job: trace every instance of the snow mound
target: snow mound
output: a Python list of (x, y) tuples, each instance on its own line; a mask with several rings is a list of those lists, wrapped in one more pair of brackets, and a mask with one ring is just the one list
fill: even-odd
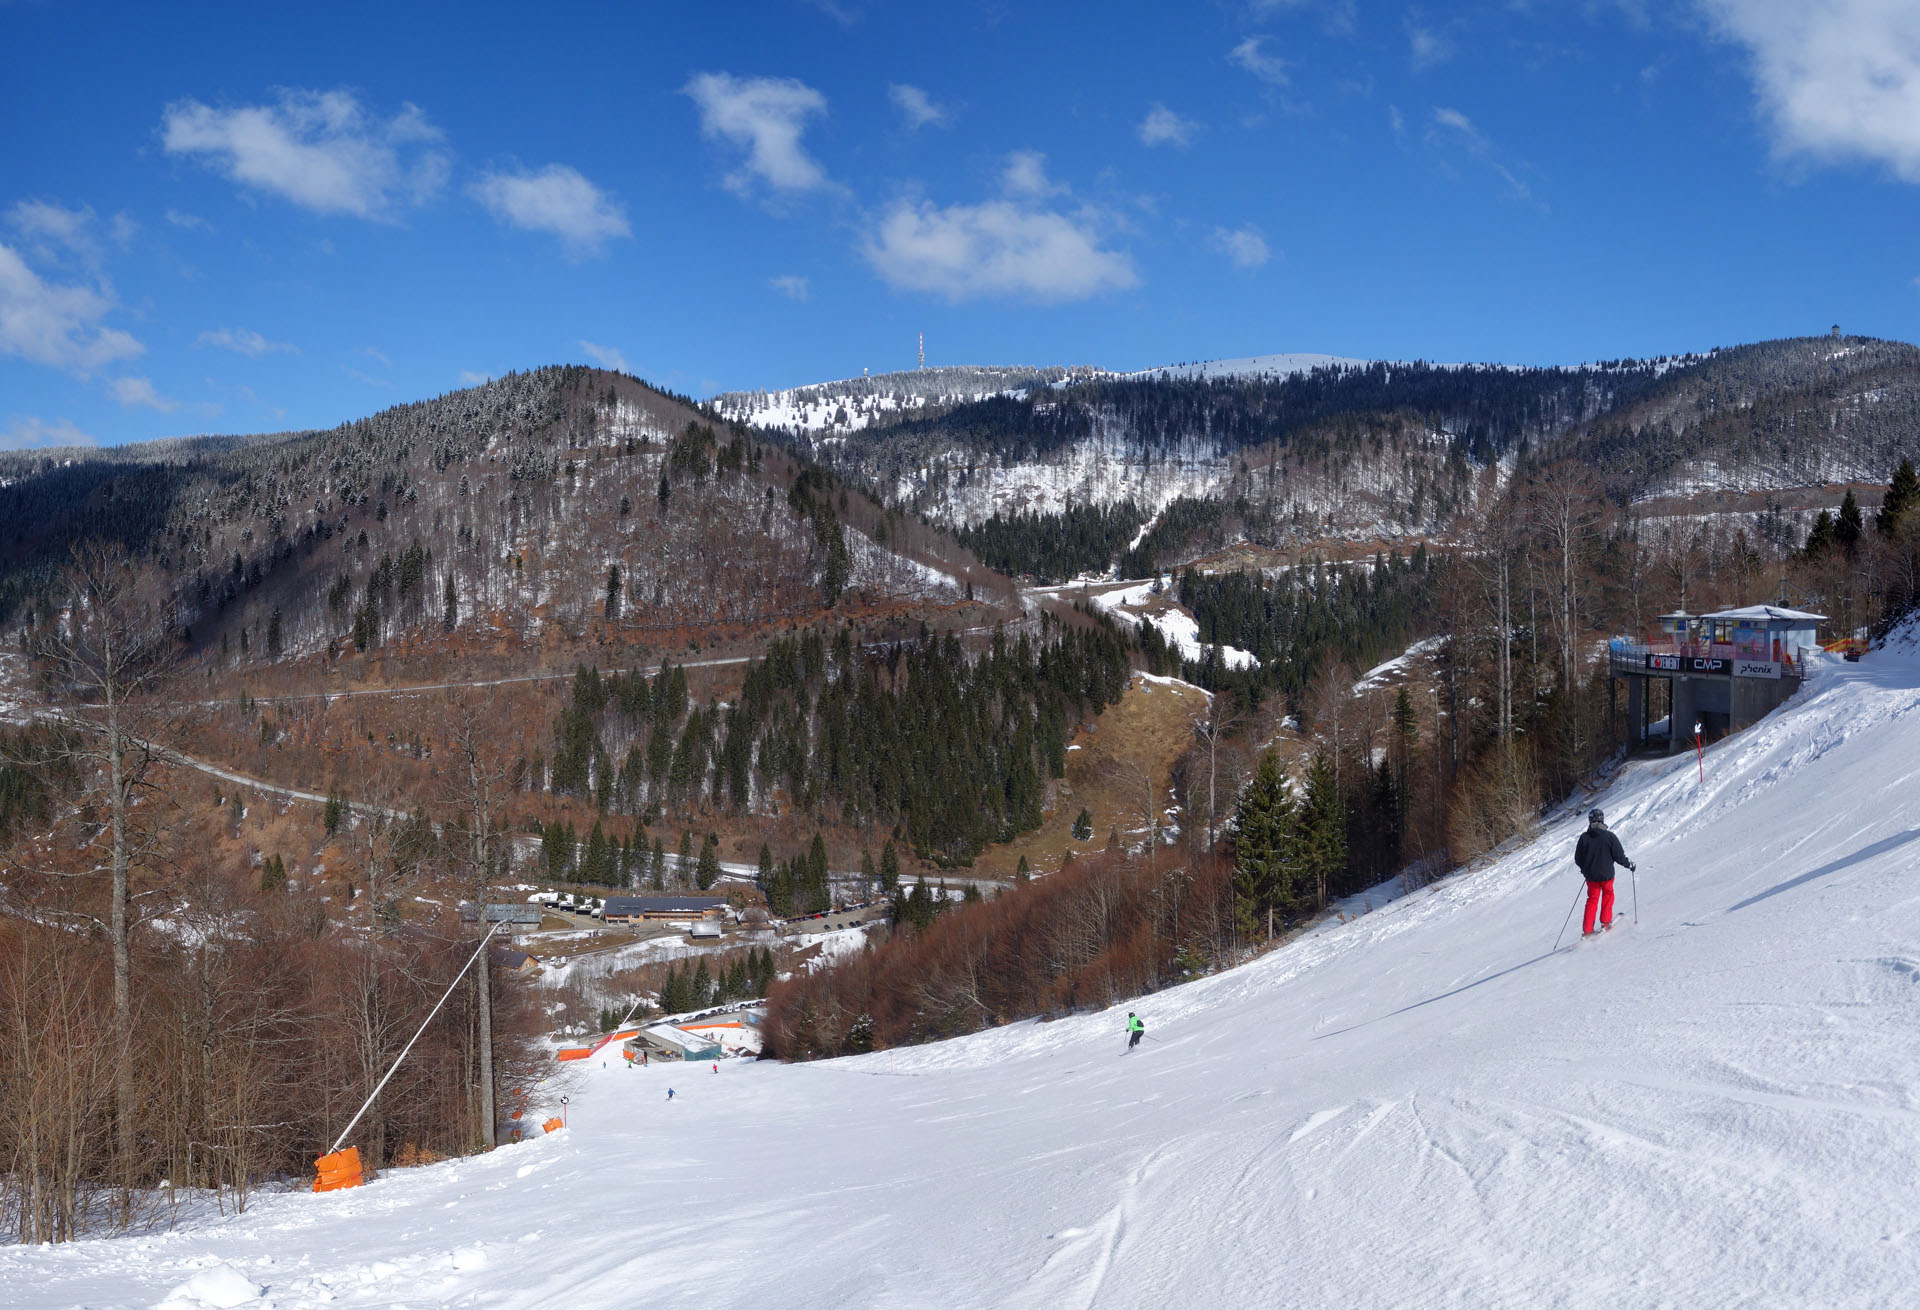
[(266, 1288), (256, 1284), (239, 1270), (224, 1262), (216, 1262), (174, 1288), (159, 1304), (159, 1310), (199, 1310), (209, 1307), (225, 1310), (259, 1301), (265, 1294)]

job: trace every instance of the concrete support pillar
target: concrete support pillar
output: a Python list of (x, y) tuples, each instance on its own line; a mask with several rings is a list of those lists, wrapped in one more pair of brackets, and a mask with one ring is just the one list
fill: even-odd
[(1669, 754), (1676, 753), (1686, 744), (1690, 744), (1693, 724), (1696, 717), (1694, 705), (1694, 688), (1692, 679), (1681, 677), (1672, 680), (1672, 708), (1669, 719)]
[(1628, 738), (1631, 744), (1637, 747), (1643, 745), (1645, 740), (1645, 698), (1648, 680), (1643, 677), (1631, 677), (1626, 679), (1628, 695), (1627, 706)]

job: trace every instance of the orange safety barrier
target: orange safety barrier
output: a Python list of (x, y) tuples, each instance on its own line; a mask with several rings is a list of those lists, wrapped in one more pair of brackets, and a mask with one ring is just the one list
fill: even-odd
[(344, 1150), (316, 1158), (317, 1175), (313, 1188), (314, 1192), (323, 1192), (359, 1186), (364, 1182), (363, 1170), (357, 1148), (349, 1147)]
[(579, 1060), (588, 1058), (593, 1052), (593, 1048), (561, 1048), (557, 1054), (558, 1060), (563, 1061)]
[(562, 1120), (558, 1117), (547, 1120), (543, 1126), (544, 1132), (549, 1133), (555, 1132), (563, 1126)]
[(589, 1054), (597, 1053), (612, 1043), (624, 1041), (639, 1035), (640, 1029), (628, 1029), (611, 1033), (598, 1040), (589, 1050)]

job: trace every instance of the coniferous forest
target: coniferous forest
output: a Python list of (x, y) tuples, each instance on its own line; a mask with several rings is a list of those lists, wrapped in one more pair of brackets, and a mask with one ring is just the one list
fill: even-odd
[[(1112, 624), (1069, 625), (1049, 620), (1039, 637), (995, 633), (986, 652), (971, 657), (953, 634), (858, 648), (844, 628), (830, 641), (815, 631), (774, 641), (747, 667), (739, 696), (730, 703), (689, 704), (683, 669), (667, 668), (651, 677), (580, 670), (571, 701), (556, 720), (548, 790), (592, 797), (601, 812), (630, 815), (649, 825), (713, 812), (764, 813), (780, 809), (898, 831), (917, 856), (942, 864), (966, 863), (986, 845), (1039, 825), (1048, 780), (1061, 776), (1070, 730), (1116, 700), (1127, 685), (1128, 645)], [(637, 856), (614, 854), (613, 880), (623, 882), (638, 871)]]

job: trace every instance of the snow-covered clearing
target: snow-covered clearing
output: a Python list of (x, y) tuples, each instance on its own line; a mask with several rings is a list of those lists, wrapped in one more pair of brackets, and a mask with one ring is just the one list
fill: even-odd
[(1431, 637), (1416, 642), (1403, 653), (1372, 668), (1354, 684), (1353, 691), (1357, 693), (1375, 688), (1396, 680), (1403, 681), (1415, 659), (1435, 653), (1445, 645), (1445, 637)]
[[(1179, 651), (1183, 660), (1196, 662), (1205, 658), (1206, 648), (1200, 643), (1198, 623), (1190, 613), (1169, 600), (1160, 608), (1147, 610), (1158, 599), (1152, 592), (1152, 582), (1144, 582), (1132, 587), (1098, 593), (1093, 596), (1094, 603), (1120, 619), (1135, 623), (1151, 622), (1170, 646)], [(1255, 666), (1259, 662), (1253, 654), (1235, 647), (1222, 645), (1221, 658), (1230, 669)]]
[[(1097, 1013), (836, 1062), (580, 1070), (565, 1132), (478, 1157), (393, 1173), (355, 1191), (260, 1195), (243, 1218), (203, 1217), (168, 1235), (0, 1250), (0, 1302), (9, 1306), (149, 1306), (189, 1278), (236, 1287), (212, 1262), (230, 1265), (280, 1307), (311, 1305), (938, 1307), (1187, 1306), (1884, 1306), (1910, 1304), (1920, 1269), (1920, 889), (1920, 651), (1821, 664), (1817, 681), (1775, 716), (1709, 750), (1703, 787), (1690, 757), (1629, 764), (1599, 800), (1640, 868), (1636, 926), (1631, 883), (1619, 884), (1621, 930), (1552, 951), (1580, 884), (1569, 863), (1578, 816), (1551, 822), (1535, 844), (1345, 922), (1331, 922), (1245, 967)], [(1143, 1014), (1149, 1041), (1122, 1055), (1126, 1010)]]

